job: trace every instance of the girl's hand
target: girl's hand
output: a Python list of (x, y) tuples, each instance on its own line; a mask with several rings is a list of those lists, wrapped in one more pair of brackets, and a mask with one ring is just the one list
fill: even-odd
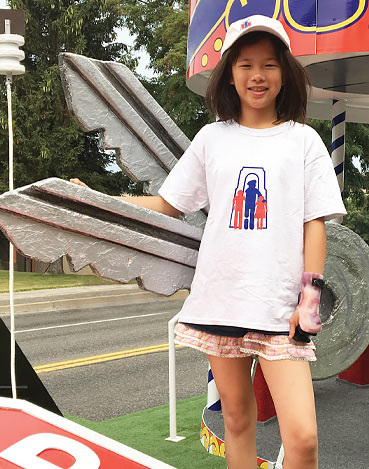
[(300, 310), (296, 309), (293, 314), (289, 321), (289, 338), (292, 339), (294, 338), (296, 327), (298, 326), (299, 322), (299, 311)]
[(294, 338), (296, 331), (297, 326), (299, 325), (300, 317), (300, 313), (298, 308), (297, 308), (290, 319), (289, 324), (289, 339), (294, 341), (293, 342), (297, 345), (306, 345), (309, 340), (310, 339), (303, 341), (305, 340), (300, 341), (295, 339)]
[(70, 182), (84, 187), (88, 188), (90, 187), (85, 184), (85, 183), (81, 181), (77, 178), (74, 178), (70, 179)]

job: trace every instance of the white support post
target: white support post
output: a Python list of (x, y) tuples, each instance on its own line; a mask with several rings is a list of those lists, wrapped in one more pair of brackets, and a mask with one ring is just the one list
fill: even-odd
[(178, 442), (186, 438), (185, 437), (177, 436), (176, 413), (176, 377), (175, 352), (174, 333), (174, 329), (179, 317), (179, 313), (168, 322), (168, 332), (169, 354), (169, 403), (170, 435), (166, 440)]
[[(15, 334), (14, 294), (14, 246), (10, 240), (9, 242), (9, 279), (10, 323), (11, 335), (10, 348), (11, 346), (10, 355), (11, 385), (13, 399), (17, 399), (17, 394), (15, 365), (15, 353), (16, 349)], [(14, 170), (13, 129), (12, 106), (12, 98), (11, 94), (12, 76), (11, 74), (6, 74), (6, 85), (8, 109), (8, 124), (9, 154), (8, 158), (9, 164), (9, 190), (14, 191)], [(5, 34), (11, 34), (11, 22), (7, 18), (5, 21)]]
[[(12, 80), (12, 76), (25, 73), (25, 67), (19, 63), (25, 56), (23, 51), (19, 50), (19, 46), (24, 45), (24, 37), (11, 33), (11, 20), (8, 18), (4, 18), (4, 30), (5, 34), (0, 34), (0, 74), (6, 76), (6, 86), (8, 109), (8, 124), (9, 146), (9, 190), (14, 191), (13, 146), (13, 126), (11, 90)], [(9, 256), (9, 290), (10, 304), (11, 354), (10, 367), (12, 395), (13, 399), (17, 398), (15, 360), (15, 352), (16, 348), (15, 337), (14, 298), (14, 246), (10, 241)]]
[[(332, 160), (341, 192), (343, 192), (344, 184), (344, 170), (345, 148), (345, 131), (346, 109), (346, 103), (341, 100), (333, 100), (332, 109), (332, 147), (331, 145)], [(343, 217), (338, 217), (337, 219), (331, 220), (337, 223), (342, 223)]]

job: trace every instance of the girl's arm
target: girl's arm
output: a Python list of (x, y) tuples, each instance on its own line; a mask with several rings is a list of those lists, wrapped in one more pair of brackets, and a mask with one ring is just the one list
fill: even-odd
[[(161, 196), (115, 196), (115, 198), (140, 206), (177, 218), (181, 213), (180, 211), (176, 209), (162, 198)], [(88, 188), (88, 186), (77, 178), (73, 178), (69, 180), (71, 182)]]
[(159, 212), (172, 217), (178, 218), (178, 216), (182, 213), (167, 202), (160, 196), (115, 196), (115, 198), (143, 207)]
[(304, 272), (311, 272), (323, 274), (326, 254), (326, 237), (324, 220), (321, 217), (304, 224)]
[[(325, 226), (323, 218), (318, 218), (304, 224), (304, 272), (310, 272), (318, 274), (323, 274), (326, 254), (326, 239)], [(292, 338), (295, 334), (295, 330), (299, 322), (299, 310), (296, 309), (290, 320), (290, 332), (289, 337)]]

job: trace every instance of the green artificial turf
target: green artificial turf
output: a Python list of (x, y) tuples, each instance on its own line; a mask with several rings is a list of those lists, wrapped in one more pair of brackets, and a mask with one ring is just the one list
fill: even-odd
[[(106, 285), (116, 283), (109, 280), (103, 279), (94, 275), (52, 274), (48, 274), (25, 272), (14, 272), (14, 291), (18, 292), (21, 291), (37, 290), (42, 289), (50, 289), (83, 286)], [(9, 271), (0, 270), (0, 293), (6, 293), (9, 291), (8, 282)]]
[(177, 435), (187, 437), (176, 443), (165, 440), (169, 435), (169, 405), (161, 406), (101, 422), (95, 422), (71, 416), (66, 416), (75, 422), (160, 460), (179, 469), (195, 469), (206, 468), (217, 469), (226, 469), (226, 462), (223, 458), (211, 455), (202, 447), (199, 436), (202, 412), (206, 404), (206, 395), (203, 395), (177, 402)]

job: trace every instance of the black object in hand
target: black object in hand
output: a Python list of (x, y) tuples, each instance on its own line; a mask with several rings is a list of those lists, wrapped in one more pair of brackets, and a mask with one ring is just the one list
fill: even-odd
[(318, 334), (314, 333), (308, 333), (302, 330), (300, 326), (298, 325), (296, 328), (295, 333), (293, 337), (293, 340), (301, 342), (309, 343), (310, 341), (310, 337), (311, 335), (315, 336)]

